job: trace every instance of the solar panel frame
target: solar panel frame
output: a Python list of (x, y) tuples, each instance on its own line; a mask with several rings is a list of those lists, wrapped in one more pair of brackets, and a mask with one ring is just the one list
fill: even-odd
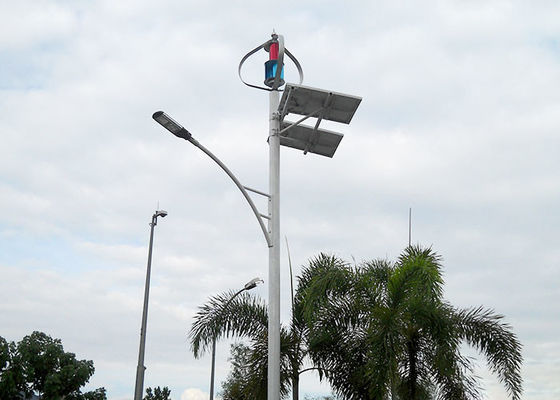
[[(280, 144), (284, 146), (316, 154), (332, 158), (334, 155), (344, 135), (340, 133), (322, 129), (316, 129), (305, 125), (300, 124), (291, 126), (280, 135)], [(281, 129), (289, 127), (292, 123), (284, 120), (281, 124)]]
[(288, 83), (285, 88), (278, 109), (281, 114), (281, 120), (290, 113), (308, 116), (312, 115), (323, 119), (342, 123), (349, 124), (353, 117), (362, 99), (361, 97), (300, 85)]

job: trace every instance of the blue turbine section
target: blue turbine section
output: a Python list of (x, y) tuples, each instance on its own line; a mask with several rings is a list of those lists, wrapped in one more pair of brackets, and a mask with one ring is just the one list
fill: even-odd
[[(267, 86), (272, 87), (275, 77), (276, 74), (278, 61), (276, 60), (269, 60), (265, 62), (265, 79), (264, 84)], [(280, 86), (284, 84), (284, 73), (283, 66), (280, 75)]]

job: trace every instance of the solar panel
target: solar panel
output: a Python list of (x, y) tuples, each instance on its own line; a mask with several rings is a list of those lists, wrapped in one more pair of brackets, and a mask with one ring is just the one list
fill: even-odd
[[(304, 153), (308, 152), (332, 158), (343, 136), (342, 134), (322, 129), (315, 129), (311, 127), (299, 124), (291, 127), (285, 131), (280, 136), (280, 144), (289, 147), (304, 151)], [(284, 120), (281, 124), (281, 130), (289, 127), (292, 123)]]
[(287, 83), (279, 104), (279, 111), (282, 119), (288, 114), (292, 113), (307, 116), (322, 117), (322, 119), (334, 121), (349, 124), (362, 99), (361, 97), (354, 96), (310, 87)]

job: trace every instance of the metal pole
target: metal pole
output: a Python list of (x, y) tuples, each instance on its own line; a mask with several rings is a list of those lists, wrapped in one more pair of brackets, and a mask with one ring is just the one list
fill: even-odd
[(278, 90), (270, 90), (269, 135), (268, 139), (269, 145), (269, 191), (270, 195), (269, 202), (269, 227), (272, 245), (269, 249), (269, 298), (268, 347), (268, 377), (267, 400), (279, 400), (280, 390), (280, 206), (280, 140), (279, 136), (280, 126), (279, 113), (278, 115), (279, 94)]
[(409, 230), (408, 245), (410, 248), (411, 244), (411, 208), (409, 208)]
[(152, 250), (153, 244), (154, 228), (157, 223), (157, 219), (158, 215), (165, 216), (160, 211), (156, 211), (152, 217), (150, 236), (147, 267), (145, 286), (143, 311), (140, 335), (140, 341), (138, 361), (136, 376), (135, 391), (134, 400), (142, 400), (145, 367), (144, 362), (145, 346), (147, 322), (149, 291), (151, 270)]
[(210, 390), (210, 394), (209, 399), (212, 400), (214, 399), (214, 387), (215, 367), (215, 362), (216, 344), (216, 340), (214, 336), (212, 344), (212, 352), (211, 369)]
[[(210, 395), (209, 399), (212, 400), (214, 399), (214, 388), (215, 366), (216, 340), (216, 337), (214, 336), (212, 344), (212, 351), (211, 370), (210, 391)], [(248, 286), (249, 282), (245, 287), (240, 290), (233, 295), (224, 306), (223, 310), (225, 311), (229, 305), (238, 295), (244, 291), (249, 290), (255, 287), (256, 283), (252, 286)]]

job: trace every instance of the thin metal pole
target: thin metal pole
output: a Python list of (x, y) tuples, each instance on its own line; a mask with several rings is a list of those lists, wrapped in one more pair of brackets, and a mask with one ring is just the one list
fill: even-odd
[(408, 245), (411, 246), (411, 208), (409, 208), (409, 230)]
[(152, 250), (153, 244), (154, 228), (157, 223), (157, 212), (152, 217), (150, 236), (147, 267), (145, 286), (143, 311), (142, 318), (140, 336), (140, 341), (138, 361), (136, 375), (136, 379), (134, 400), (142, 400), (145, 367), (144, 362), (147, 321), (148, 309), (149, 290), (151, 270)]
[(272, 244), (269, 248), (269, 298), (268, 347), (268, 377), (267, 400), (279, 400), (280, 382), (280, 141), (279, 137), (280, 125), (278, 110), (279, 94), (278, 90), (271, 90), (270, 94), (269, 123), (269, 191), (270, 195), (269, 204), (269, 227)]
[(215, 368), (215, 364), (216, 344), (216, 339), (214, 336), (212, 344), (212, 352), (211, 369), (210, 390), (210, 394), (209, 399), (212, 400), (214, 399), (214, 386)]
[[(209, 399), (214, 400), (214, 388), (215, 366), (216, 343), (216, 337), (214, 336), (212, 343), (212, 352), (211, 369), (210, 390), (210, 394)], [(250, 290), (251, 288), (244, 287), (233, 295), (224, 306), (223, 310), (225, 311), (228, 307), (231, 302), (241, 293), (246, 290)]]

